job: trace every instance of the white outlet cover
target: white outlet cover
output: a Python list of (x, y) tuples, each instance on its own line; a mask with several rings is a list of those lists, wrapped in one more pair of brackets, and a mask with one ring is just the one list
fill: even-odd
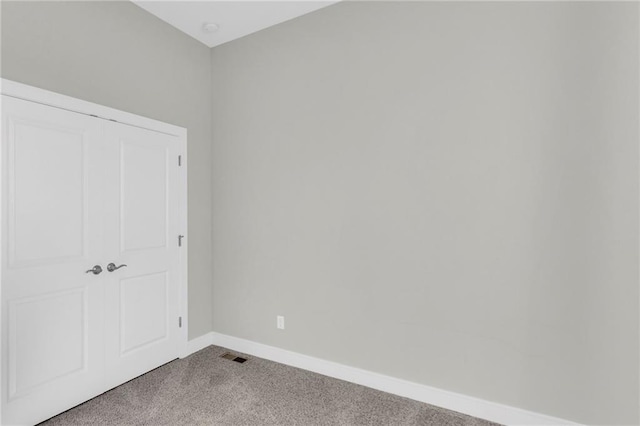
[(277, 316), (277, 328), (280, 329), (284, 329), (285, 327), (284, 316)]

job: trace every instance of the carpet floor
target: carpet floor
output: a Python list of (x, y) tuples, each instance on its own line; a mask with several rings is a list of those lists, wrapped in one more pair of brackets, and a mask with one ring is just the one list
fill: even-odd
[(248, 361), (242, 364), (219, 357), (228, 350), (220, 347), (210, 346), (184, 359), (175, 360), (40, 424), (48, 426), (69, 425), (289, 425), (427, 425), (450, 426), (489, 426), (493, 423), (343, 381), (247, 355)]

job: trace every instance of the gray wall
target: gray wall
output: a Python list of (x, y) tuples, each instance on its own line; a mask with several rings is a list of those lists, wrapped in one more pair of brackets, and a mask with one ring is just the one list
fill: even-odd
[(6, 78), (188, 128), (189, 239), (189, 334), (192, 339), (211, 330), (211, 96), (210, 49), (163, 22), (129, 2), (11, 2), (1, 1), (1, 76)]
[[(189, 128), (190, 337), (216, 331), (518, 407), (593, 424), (638, 423), (639, 328), (638, 323), (638, 5), (605, 3), (343, 3), (213, 49), (211, 64), (210, 50), (127, 2), (1, 2), (1, 76)], [(275, 330), (275, 315), (286, 315), (287, 330)]]
[[(596, 424), (638, 423), (639, 326), (638, 321), (638, 4), (628, 3), (510, 3), (367, 2), (339, 4), (213, 49), (213, 330), (413, 381), (567, 419)], [(285, 315), (287, 330), (276, 330), (275, 315)]]

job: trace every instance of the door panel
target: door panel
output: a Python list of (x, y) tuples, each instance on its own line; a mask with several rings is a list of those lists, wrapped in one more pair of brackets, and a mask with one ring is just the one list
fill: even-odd
[(177, 249), (178, 219), (177, 181), (178, 175), (177, 157), (178, 139), (173, 136), (129, 126), (106, 123), (105, 132), (109, 153), (115, 167), (109, 167), (105, 193), (110, 202), (105, 209), (105, 230), (109, 236), (106, 246), (109, 260), (117, 265), (126, 264), (126, 267), (107, 273), (106, 302), (110, 308), (106, 314), (105, 332), (107, 345), (106, 361), (107, 377), (112, 387), (139, 375), (139, 371), (147, 371), (178, 357), (179, 330), (178, 325), (179, 306), (178, 255)]
[[(85, 254), (86, 218), (87, 202), (84, 149), (85, 144), (84, 129), (52, 125), (38, 120), (13, 118), (9, 122), (9, 175), (9, 243), (10, 265), (15, 266), (82, 258)], [(50, 220), (44, 222), (41, 217), (41, 211), (47, 211)], [(54, 222), (57, 226), (46, 226)]]
[(121, 253), (130, 250), (140, 250), (156, 248), (166, 248), (169, 219), (167, 215), (169, 194), (167, 166), (168, 158), (168, 149), (163, 146), (151, 146), (134, 140), (121, 140), (121, 155), (120, 159), (121, 175), (120, 179)]
[(120, 356), (125, 355), (133, 351), (144, 349), (161, 341), (168, 337), (168, 290), (167, 273), (165, 272), (120, 280), (121, 309), (120, 314)]
[(10, 301), (8, 307), (9, 325), (9, 362), (11, 374), (9, 378), (9, 400), (25, 395), (31, 390), (46, 384), (55, 379), (86, 371), (87, 357), (85, 342), (88, 337), (88, 325), (84, 319), (86, 314), (87, 296), (86, 288), (72, 289), (36, 297)]
[(5, 424), (30, 424), (44, 420), (99, 393), (104, 380), (103, 287), (104, 276), (84, 273), (103, 257), (102, 224), (103, 193), (98, 189), (103, 185), (102, 149), (99, 119), (8, 97), (2, 95), (2, 117), (3, 205), (2, 262), (2, 416)]

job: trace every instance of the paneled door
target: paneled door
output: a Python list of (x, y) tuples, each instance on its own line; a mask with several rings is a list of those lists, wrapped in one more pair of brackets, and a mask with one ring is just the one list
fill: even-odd
[(181, 290), (179, 239), (183, 200), (180, 193), (181, 178), (178, 160), (181, 139), (177, 136), (2, 95), (2, 318), (2, 425), (36, 424), (178, 357), (185, 334), (181, 322)]
[(103, 391), (104, 361), (103, 319), (105, 273), (85, 272), (105, 261), (102, 230), (104, 195), (102, 190), (105, 170), (102, 165), (106, 145), (100, 135), (100, 119), (3, 96), (2, 101), (3, 219), (2, 250), (2, 369), (3, 425), (33, 424), (59, 413), (63, 407), (71, 407)]
[(130, 126), (106, 122), (105, 135), (109, 151), (109, 164), (105, 194), (109, 202), (105, 209), (105, 227), (108, 261), (119, 269), (107, 273), (105, 293), (107, 310), (105, 316), (107, 379), (112, 387), (139, 375), (139, 371), (147, 371), (176, 358), (179, 337), (178, 288), (178, 203), (176, 198), (178, 177), (178, 147), (176, 137)]

